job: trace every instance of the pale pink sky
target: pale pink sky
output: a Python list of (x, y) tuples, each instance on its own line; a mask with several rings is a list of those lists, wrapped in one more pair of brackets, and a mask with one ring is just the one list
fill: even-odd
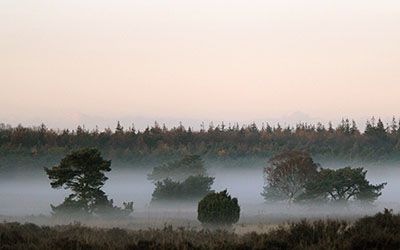
[(245, 120), (284, 116), (299, 111), (324, 119), (338, 119), (344, 116), (356, 117), (400, 115), (400, 0), (373, 1), (367, 0), (328, 1), (286, 0), (266, 1), (205, 0), (157, 1), (51, 0), (1, 0), (0, 6), (0, 118), (3, 122), (26, 121), (42, 118), (44, 122), (66, 122), (82, 114), (103, 117), (145, 116), (150, 117), (183, 117), (196, 119)]

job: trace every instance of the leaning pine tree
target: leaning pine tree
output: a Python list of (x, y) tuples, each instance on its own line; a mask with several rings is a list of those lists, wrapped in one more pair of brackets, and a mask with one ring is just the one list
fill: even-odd
[(119, 214), (129, 214), (133, 209), (133, 202), (124, 203), (125, 209), (121, 209), (112, 205), (113, 201), (108, 199), (106, 194), (101, 189), (108, 178), (105, 176), (105, 172), (111, 171), (111, 161), (103, 159), (99, 151), (94, 148), (85, 148), (74, 151), (63, 158), (59, 164), (50, 168), (44, 168), (51, 182), (52, 188), (63, 188), (71, 190), (73, 192), (66, 198), (63, 203), (57, 206), (51, 205), (54, 215), (66, 214), (85, 215), (96, 213), (99, 214), (114, 212), (122, 212)]

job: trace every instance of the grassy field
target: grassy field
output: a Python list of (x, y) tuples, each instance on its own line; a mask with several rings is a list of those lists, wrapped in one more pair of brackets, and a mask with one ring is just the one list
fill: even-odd
[(354, 221), (342, 220), (318, 220), (310, 221), (302, 220), (290, 223), (272, 224), (255, 224), (251, 225), (239, 224), (229, 230), (213, 230), (203, 229), (198, 225), (191, 227), (175, 227), (171, 225), (165, 225), (161, 227), (142, 229), (131, 229), (116, 227), (109, 223), (107, 228), (102, 227), (101, 222), (91, 226), (74, 223), (67, 225), (41, 226), (31, 223), (5, 222), (0, 224), (0, 249), (132, 249), (400, 249), (400, 215), (396, 215), (387, 209), (384, 212), (371, 216), (364, 217)]
[[(87, 227), (108, 229), (113, 228), (118, 228), (130, 230), (162, 229), (169, 225), (175, 228), (183, 228), (196, 230), (198, 231), (203, 229), (202, 225), (197, 219), (197, 214), (192, 211), (169, 212), (163, 211), (153, 212), (134, 212), (131, 216), (121, 219), (104, 219), (99, 217), (85, 218), (66, 218), (47, 215), (11, 216), (0, 216), (0, 222), (15, 222), (23, 224), (30, 223), (41, 226), (53, 226), (77, 224)], [(322, 220), (342, 220), (352, 224), (355, 220), (366, 216), (359, 211), (344, 213), (331, 213), (328, 217), (327, 213), (319, 214), (317, 209), (312, 215), (310, 212), (303, 214), (296, 214), (295, 211), (287, 210), (286, 212), (278, 213), (275, 211), (269, 214), (247, 215), (242, 215), (238, 223), (234, 224), (229, 230), (239, 235), (253, 232), (260, 233), (267, 233), (280, 226), (286, 226), (294, 222), (299, 222), (305, 219), (310, 222)]]

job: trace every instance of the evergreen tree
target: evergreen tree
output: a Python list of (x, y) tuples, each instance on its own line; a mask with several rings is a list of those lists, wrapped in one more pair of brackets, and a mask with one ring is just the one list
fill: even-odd
[(233, 198), (227, 193), (227, 189), (223, 191), (218, 193), (211, 193), (205, 196), (198, 204), (198, 219), (203, 225), (220, 226), (230, 226), (238, 221), (240, 216), (240, 207), (237, 198)]
[[(87, 214), (100, 213), (105, 210), (109, 211), (117, 209), (113, 206), (112, 201), (108, 199), (102, 188), (108, 178), (105, 175), (105, 173), (111, 171), (111, 161), (103, 159), (100, 152), (94, 148), (84, 148), (72, 152), (63, 158), (59, 164), (50, 168), (44, 168), (50, 180), (52, 188), (64, 188), (73, 191), (64, 201), (61, 205), (57, 206), (52, 205), (53, 213), (58, 214), (72, 213)], [(132, 210), (132, 203), (126, 203), (126, 208), (129, 214)]]
[(362, 168), (356, 168), (344, 167), (346, 168), (335, 169), (321, 169), (316, 177), (309, 181), (305, 186), (306, 188), (304, 194), (298, 198), (299, 200), (306, 199), (328, 200), (340, 202), (346, 202), (350, 200), (358, 200), (368, 202), (373, 202), (382, 194), (381, 191), (387, 183), (375, 185), (370, 184), (366, 177), (367, 171)]

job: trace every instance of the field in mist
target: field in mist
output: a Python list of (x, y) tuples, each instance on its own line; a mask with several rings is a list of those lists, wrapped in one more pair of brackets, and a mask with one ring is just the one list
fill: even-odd
[[(264, 183), (262, 168), (262, 164), (242, 170), (230, 169), (220, 166), (208, 166), (208, 173), (216, 178), (212, 188), (217, 191), (225, 189), (233, 196), (238, 198), (241, 208), (241, 218), (239, 222), (249, 224), (280, 222), (303, 218), (320, 218), (331, 217), (350, 218), (355, 215), (360, 216), (367, 214), (372, 214), (385, 208), (391, 208), (398, 213), (400, 206), (398, 199), (400, 184), (396, 177), (400, 175), (400, 167), (387, 165), (367, 167), (368, 173), (367, 178), (373, 183), (388, 182), (381, 196), (372, 208), (365, 209), (353, 206), (336, 208), (326, 205), (322, 207), (301, 206), (295, 205), (290, 207), (286, 204), (271, 204), (265, 203), (261, 194)], [(160, 206), (151, 205), (151, 201), (154, 184), (146, 178), (150, 170), (129, 170), (125, 169), (114, 169), (107, 175), (109, 179), (103, 189), (110, 198), (114, 200), (114, 204), (121, 205), (123, 201), (134, 201), (134, 209), (132, 222), (141, 223), (144, 227), (149, 226), (161, 225), (165, 222), (182, 226), (193, 225), (198, 225), (196, 218), (196, 204), (177, 203)], [(51, 211), (50, 204), (60, 204), (68, 192), (62, 189), (56, 190), (51, 188), (45, 172), (33, 176), (21, 173), (13, 177), (0, 179), (0, 214), (4, 219), (11, 218), (15, 220), (41, 215), (48, 216)], [(323, 166), (336, 167), (336, 164), (326, 164)]]

